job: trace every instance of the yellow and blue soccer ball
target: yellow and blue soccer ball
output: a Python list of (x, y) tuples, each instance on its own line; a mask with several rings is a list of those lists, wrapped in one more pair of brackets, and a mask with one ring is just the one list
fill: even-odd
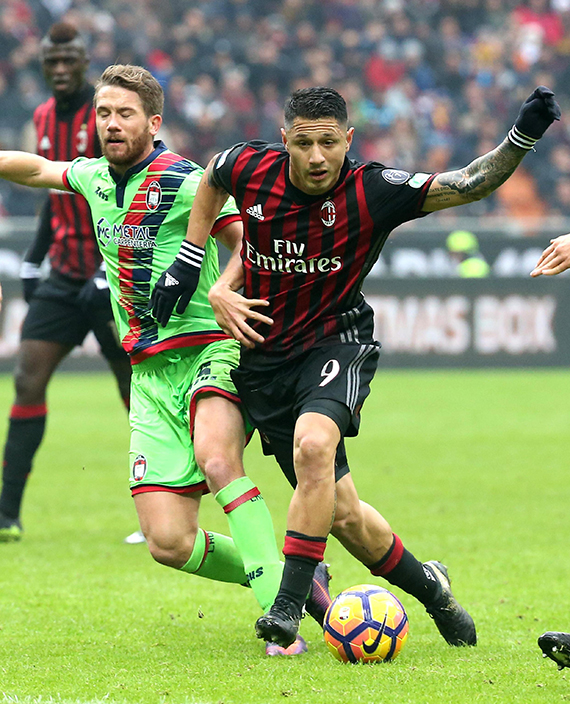
[(395, 660), (407, 640), (409, 626), (406, 612), (402, 604), (391, 592), (378, 586), (363, 584), (344, 590), (330, 603), (324, 618), (324, 638), (329, 650), (336, 659), (345, 662), (378, 662)]

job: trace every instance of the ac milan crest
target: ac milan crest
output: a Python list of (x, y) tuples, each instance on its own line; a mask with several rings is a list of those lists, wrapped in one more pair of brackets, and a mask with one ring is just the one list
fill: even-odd
[(149, 186), (146, 193), (146, 205), (149, 210), (156, 210), (159, 206), (161, 202), (162, 198), (162, 191), (160, 185), (158, 181), (152, 181)]
[(83, 123), (80, 128), (77, 134), (76, 138), (77, 142), (76, 143), (77, 151), (79, 154), (83, 154), (86, 152), (88, 145), (88, 137), (87, 124)]
[(328, 200), (323, 203), (321, 210), (321, 219), (323, 223), (326, 227), (331, 227), (335, 224), (336, 218), (336, 207), (333, 201)]

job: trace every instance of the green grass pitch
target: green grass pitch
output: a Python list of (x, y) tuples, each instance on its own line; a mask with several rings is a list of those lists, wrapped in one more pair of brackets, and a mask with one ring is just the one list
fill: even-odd
[[(10, 703), (269, 704), (286, 701), (301, 704), (376, 704), (549, 703), (570, 701), (570, 671), (558, 672), (554, 663), (542, 659), (535, 640), (544, 630), (570, 630), (570, 371), (379, 372), (364, 410), (361, 436), (346, 443), (360, 497), (379, 508), (418, 559), (439, 559), (448, 566), (456, 595), (475, 617), (480, 645), (471, 649), (454, 649), (447, 646), (419, 604), (396, 588), (410, 619), (410, 639), (395, 663), (369, 666), (339, 664), (328, 654), (317, 625), (308, 618), (301, 624), (311, 652), (295, 659), (266, 658), (252, 628), (259, 611), (249, 589), (209, 582), (154, 564), (144, 545), (127, 546), (121, 540), (138, 526), (126, 482), (128, 424), (109, 375), (56, 375), (50, 389), (48, 430), (29, 484), (23, 517), (26, 536), (20, 544), (0, 544), (0, 703)], [(279, 545), (282, 540), (290, 491), (271, 458), (263, 458), (256, 440), (245, 454), (249, 473), (260, 486), (273, 513)], [(326, 555), (331, 565), (333, 592), (374, 579), (331, 538)], [(203, 499), (202, 526), (226, 533), (224, 516), (211, 497)], [(11, 378), (0, 377), (0, 400), (4, 419), (12, 401)]]

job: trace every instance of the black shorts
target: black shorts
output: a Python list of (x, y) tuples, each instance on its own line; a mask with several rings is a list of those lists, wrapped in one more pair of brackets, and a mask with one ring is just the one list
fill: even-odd
[(81, 345), (89, 332), (93, 331), (105, 358), (112, 361), (125, 357), (126, 353), (120, 344), (112, 312), (108, 290), (95, 301), (82, 296), (85, 287), (89, 286), (89, 282), (75, 280), (52, 272), (47, 280), (40, 283), (32, 298), (23, 324), (21, 336), (21, 340), (40, 340), (53, 342), (72, 347)]
[[(260, 431), (264, 454), (274, 454), (283, 472), (293, 487), (296, 483), (293, 462), (293, 444), (295, 424), (299, 416), (306, 412), (318, 412), (328, 416), (338, 425), (342, 437), (357, 435), (360, 422), (360, 410), (370, 390), (370, 383), (376, 371), (379, 354), (379, 344), (373, 343), (364, 345), (340, 343), (311, 349), (298, 357), (271, 370), (262, 373), (240, 367), (232, 372), (232, 377), (250, 421)], [(336, 481), (349, 472), (344, 443), (342, 438), (337, 449), (335, 465)]]

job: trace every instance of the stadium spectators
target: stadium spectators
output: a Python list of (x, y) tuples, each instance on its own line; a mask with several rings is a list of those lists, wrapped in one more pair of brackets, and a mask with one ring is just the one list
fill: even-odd
[[(570, 24), (569, 0), (407, 0), (327, 0), (142, 0), (136, 4), (113, 0), (5, 0), (0, 10), (0, 105), (9, 101), (13, 108), (3, 121), (0, 143), (4, 148), (25, 148), (25, 124), (37, 103), (43, 100), (37, 49), (39, 38), (52, 21), (63, 19), (76, 23), (90, 45), (92, 79), (111, 63), (130, 61), (148, 66), (168, 94), (165, 118), (170, 147), (203, 164), (223, 145), (256, 135), (278, 140), (279, 115), (286, 95), (298, 87), (328, 83), (345, 95), (360, 136), (353, 147), (353, 157), (365, 160), (374, 158), (405, 169), (410, 163), (427, 171), (455, 168), (475, 157), (487, 141), (493, 142), (510, 127), (522, 99), (538, 84), (548, 85), (556, 92), (564, 112), (570, 98)], [(543, 140), (525, 186), (532, 195), (533, 212), (567, 212), (568, 188), (544, 187), (560, 167), (559, 147), (570, 150), (570, 133), (561, 123)], [(509, 214), (512, 204), (508, 198), (494, 198), (470, 212), (493, 215)], [(2, 213), (23, 215), (21, 199), (2, 191)], [(34, 212), (34, 202), (26, 202), (30, 215)]]

